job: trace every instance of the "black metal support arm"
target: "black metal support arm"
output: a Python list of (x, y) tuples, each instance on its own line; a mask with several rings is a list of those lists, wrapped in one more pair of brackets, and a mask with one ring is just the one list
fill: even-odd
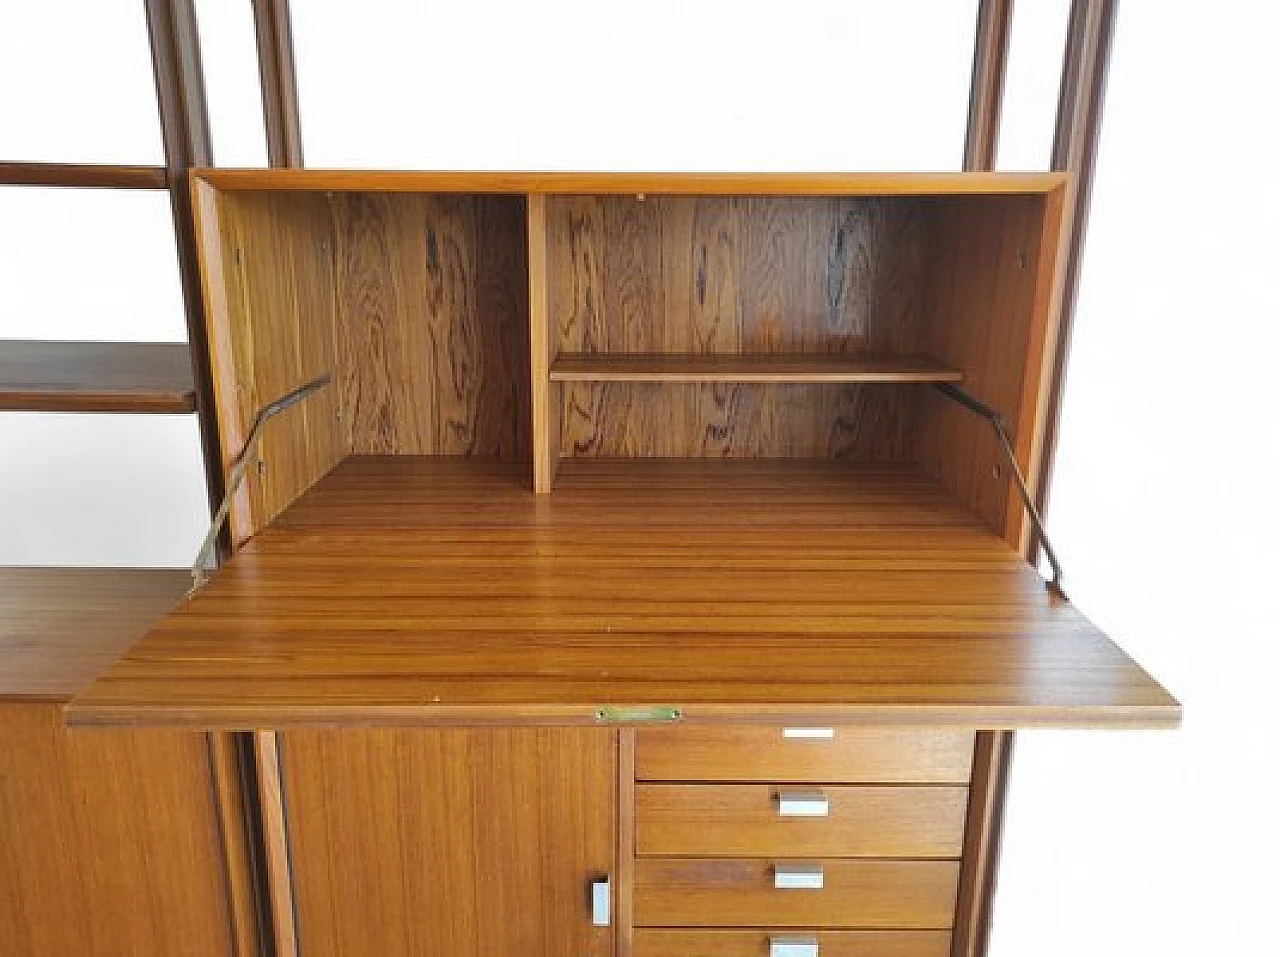
[(1009, 435), (1005, 417), (999, 412), (957, 386), (949, 383), (935, 383), (934, 387), (941, 393), (989, 423), (994, 430), (1026, 512), (1031, 521), (1036, 534), (1036, 541), (1043, 550), (1052, 571), (1052, 578), (1046, 584), (1062, 598), (1066, 597), (1062, 584), (1062, 570), (1038, 511), (1031, 496), (1022, 472), (1017, 462)]

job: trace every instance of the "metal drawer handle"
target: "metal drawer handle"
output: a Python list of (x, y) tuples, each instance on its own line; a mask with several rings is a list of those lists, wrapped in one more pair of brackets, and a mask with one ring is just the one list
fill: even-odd
[(778, 864), (774, 866), (774, 889), (800, 889), (821, 890), (824, 885), (823, 870), (820, 864)]
[(777, 796), (778, 812), (780, 817), (827, 817), (829, 813), (829, 801), (826, 795), (821, 791), (797, 791), (793, 792), (779, 792)]
[(770, 937), (769, 942), (769, 957), (818, 957), (819, 951), (818, 940), (814, 937), (796, 937), (778, 938)]
[(830, 740), (834, 738), (834, 728), (826, 727), (788, 727), (783, 729), (783, 738), (791, 739)]
[(611, 925), (611, 892), (610, 879), (606, 877), (599, 880), (593, 881), (591, 885), (591, 911), (592, 925), (598, 927), (607, 927)]

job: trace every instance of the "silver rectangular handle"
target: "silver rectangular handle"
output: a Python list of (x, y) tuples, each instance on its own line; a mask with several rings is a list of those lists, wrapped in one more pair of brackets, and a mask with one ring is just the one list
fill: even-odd
[(820, 864), (799, 863), (795, 864), (774, 864), (774, 889), (800, 889), (821, 890), (824, 885), (823, 869)]
[(769, 957), (818, 957), (819, 951), (818, 940), (814, 937), (770, 937), (769, 942)]
[(834, 728), (828, 727), (788, 727), (783, 729), (783, 738), (791, 739), (830, 740), (834, 738)]
[(795, 791), (779, 792), (777, 796), (778, 814), (782, 817), (827, 817), (829, 813), (829, 801), (827, 797), (822, 791)]
[(606, 877), (592, 882), (591, 889), (591, 906), (592, 926), (607, 927), (611, 925), (611, 892), (610, 879)]

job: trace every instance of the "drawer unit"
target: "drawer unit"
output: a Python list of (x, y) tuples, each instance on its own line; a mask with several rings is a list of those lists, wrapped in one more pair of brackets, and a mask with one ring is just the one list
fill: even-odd
[(636, 850), (639, 855), (696, 856), (742, 856), (959, 858), (962, 848), (968, 788), (953, 786), (837, 786), (746, 784), (725, 785), (639, 784), (636, 793)]
[(636, 747), (637, 778), (642, 781), (840, 783), (968, 784), (975, 742), (973, 732), (866, 729), (842, 727), (694, 726), (637, 732)]
[(702, 930), (648, 928), (635, 931), (632, 957), (810, 957), (949, 957), (952, 934), (946, 931), (821, 931), (808, 933), (789, 929)]
[(634, 916), (638, 927), (738, 927), (904, 929), (948, 929), (952, 925), (960, 865), (955, 861), (870, 860), (823, 860), (794, 863), (764, 859), (640, 858), (635, 863)]

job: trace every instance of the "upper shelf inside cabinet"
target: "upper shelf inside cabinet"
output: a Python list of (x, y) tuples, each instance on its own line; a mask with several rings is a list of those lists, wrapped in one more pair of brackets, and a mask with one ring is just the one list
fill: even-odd
[(0, 409), (28, 411), (148, 413), (188, 413), (194, 411), (195, 399), (189, 347), (181, 343), (91, 342), (0, 340)]
[(648, 382), (697, 383), (701, 382), (750, 383), (928, 383), (961, 381), (963, 373), (924, 356), (810, 354), (581, 354), (561, 353), (550, 366), (550, 381)]

